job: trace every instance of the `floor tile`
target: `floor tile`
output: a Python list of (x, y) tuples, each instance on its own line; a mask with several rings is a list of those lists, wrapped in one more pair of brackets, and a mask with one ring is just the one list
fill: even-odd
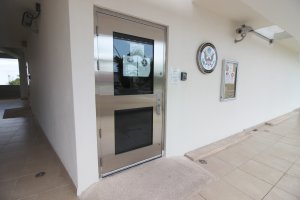
[(196, 194), (193, 194), (190, 196), (185, 199), (187, 200), (207, 200), (203, 198), (199, 193), (194, 193)]
[(295, 161), (295, 165), (296, 164), (300, 165), (300, 157)]
[(43, 171), (47, 172), (52, 170), (55, 169), (60, 166), (60, 162), (56, 156), (51, 157), (49, 156), (50, 157), (45, 157), (40, 159), (28, 160), (25, 164), (22, 170), (22, 175), (36, 174), (37, 173), (41, 171)]
[(280, 140), (283, 136), (275, 134), (271, 132), (261, 131), (257, 132), (259, 133), (254, 134), (254, 136), (259, 138), (262, 139), (262, 138), (267, 140), (273, 143), (274, 143)]
[(290, 194), (276, 187), (272, 189), (264, 199), (265, 200), (299, 200), (299, 198), (297, 198), (297, 197)]
[(0, 199), (2, 200), (6, 200), (10, 199), (13, 189), (16, 183), (16, 180), (11, 180), (13, 181), (0, 181)]
[(32, 150), (32, 146), (31, 144), (21, 143), (10, 143), (6, 145), (5, 145), (2, 151), (0, 151), (4, 153), (11, 152), (19, 152), (30, 151), (31, 148)]
[(251, 148), (257, 153), (259, 153), (265, 150), (273, 144), (273, 143), (263, 138), (253, 137), (255, 136), (250, 136), (249, 138), (241, 142), (244, 145), (249, 147), (247, 148)]
[(10, 180), (18, 178), (22, 175), (22, 171), (24, 167), (25, 163), (25, 161), (23, 160), (11, 160), (9, 161), (8, 161), (1, 163), (0, 168), (0, 180), (4, 181), (5, 180)]
[(300, 177), (300, 165), (298, 164), (294, 164), (287, 172), (287, 174), (298, 177), (299, 179)]
[(244, 193), (248, 195), (254, 199), (262, 199), (269, 191), (272, 187), (272, 185), (257, 178), (253, 176), (238, 169), (237, 169), (225, 177), (224, 176), (224, 180), (237, 188)]
[(10, 139), (11, 138), (0, 138), (0, 145), (4, 145), (8, 144), (8, 143)]
[(280, 142), (294, 146), (299, 147), (300, 147), (300, 139), (296, 139), (287, 137), (285, 137), (281, 139)]
[(45, 192), (38, 194), (38, 200), (78, 200), (80, 199), (76, 196), (76, 192), (73, 186), (64, 186), (66, 187), (61, 187)]
[(248, 161), (250, 158), (251, 160), (252, 155), (248, 155), (247, 152), (237, 151), (237, 149), (235, 148), (229, 148), (215, 154), (213, 155), (224, 161), (235, 167), (237, 167)]
[(281, 136), (285, 136), (287, 133), (288, 135), (288, 133), (285, 127), (283, 127), (276, 125), (278, 126), (264, 126), (259, 129), (266, 132), (272, 132), (270, 133), (276, 134)]
[(279, 182), (276, 186), (281, 189), (298, 197), (299, 199), (300, 197), (300, 179), (296, 177), (289, 175), (285, 175)]
[(12, 161), (24, 161), (24, 163), (27, 159), (27, 153), (25, 152), (4, 152), (6, 153), (2, 152), (2, 154), (0, 151), (0, 163), (6, 163)]
[(71, 185), (71, 182), (65, 171), (59, 168), (56, 170), (46, 172), (45, 176), (37, 178), (33, 175), (24, 176), (17, 181), (15, 189), (12, 195), (13, 195), (14, 198), (19, 198), (28, 196), (43, 192), (44, 191), (52, 189), (57, 187)]
[(199, 165), (215, 175), (219, 177), (222, 177), (235, 169), (236, 168), (226, 162), (220, 159), (215, 156), (211, 156), (204, 159), (207, 161), (207, 164), (200, 164), (199, 162)]
[(297, 132), (299, 131), (296, 131), (289, 133), (285, 136), (292, 139), (295, 139), (300, 140), (300, 133)]
[(14, 199), (14, 198), (11, 200), (39, 200), (38, 197), (37, 193), (36, 195), (32, 195), (24, 198), (20, 198)]
[(277, 170), (268, 166), (264, 164), (262, 164), (253, 160), (251, 160), (239, 167), (242, 171), (246, 172), (254, 176), (271, 184), (276, 184), (279, 179), (283, 176), (284, 172)]
[(200, 191), (201, 196), (202, 196), (207, 200), (251, 200), (251, 198), (245, 194), (243, 193), (233, 186), (227, 183), (222, 180), (211, 183), (211, 184), (208, 185)]
[(10, 138), (9, 143), (25, 143), (33, 145), (37, 143), (36, 135), (32, 134), (30, 135), (20, 135), (12, 136), (14, 137)]
[(254, 160), (261, 163), (268, 165), (268, 166), (281, 171), (285, 172), (291, 167), (292, 163), (292, 162), (284, 160), (284, 159), (277, 157), (268, 153), (262, 153), (264, 154), (260, 154), (254, 157), (253, 160)]
[(44, 148), (37, 148), (37, 150), (35, 151), (30, 152), (30, 154), (28, 154), (27, 159), (28, 161), (41, 160), (45, 159), (46, 158), (57, 158), (56, 154), (55, 153), (52, 149)]
[(291, 145), (279, 142), (269, 148), (268, 149), (267, 153), (271, 154), (282, 159), (292, 162), (296, 161), (300, 155), (300, 147), (296, 147)]

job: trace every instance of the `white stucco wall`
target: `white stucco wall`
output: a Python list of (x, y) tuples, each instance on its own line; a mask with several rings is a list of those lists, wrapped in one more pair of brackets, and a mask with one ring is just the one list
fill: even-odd
[[(185, 1), (165, 1), (129, 0), (123, 1), (91, 0), (87, 1), (77, 0), (70, 0), (70, 23), (72, 58), (75, 111), (76, 126), (80, 131), (76, 132), (78, 154), (83, 157), (79, 172), (84, 174), (89, 170), (96, 170), (89, 163), (96, 163), (95, 156), (89, 157), (90, 153), (96, 150), (96, 137), (93, 131), (95, 127), (95, 117), (93, 89), (94, 76), (93, 71), (93, 9), (94, 5), (164, 25), (168, 27), (168, 68), (178, 68), (188, 73), (188, 81), (175, 85), (167, 81), (166, 155), (182, 155), (186, 152), (229, 136), (242, 130), (290, 111), (300, 106), (300, 93), (299, 89), (300, 83), (300, 67), (298, 54), (276, 45), (270, 45), (263, 40), (250, 36), (241, 43), (233, 44), (235, 26), (229, 21), (214, 15), (193, 5), (191, 0)], [(221, 75), (221, 62), (223, 58), (236, 60), (240, 62), (237, 97), (236, 101), (223, 102), (219, 101)], [(195, 56), (198, 46), (205, 41), (210, 41), (216, 45), (219, 55), (219, 61), (216, 69), (212, 74), (204, 75), (198, 70), (195, 60)], [(79, 192), (96, 179), (91, 174), (91, 178), (86, 178)], [(81, 112), (76, 113), (76, 109)]]
[[(288, 50), (276, 45), (269, 45), (264, 41), (254, 37), (247, 37), (242, 43), (234, 44), (234, 25), (229, 21), (214, 15), (193, 5), (192, 1), (170, 0), (163, 1), (155, 0), (110, 0), (42, 0), (42, 13), (39, 26), (40, 31), (38, 35), (33, 34), (29, 44), (28, 55), (32, 78), (30, 91), (33, 111), (49, 140), (62, 161), (76, 186), (79, 194), (98, 179), (98, 171), (95, 110), (94, 71), (93, 50), (94, 15), (93, 6), (98, 6), (164, 25), (168, 27), (168, 68), (178, 68), (188, 73), (188, 80), (175, 85), (167, 81), (166, 138), (166, 156), (181, 155), (191, 150), (221, 139), (264, 121), (268, 120), (290, 111), (300, 106), (300, 70), (300, 60), (297, 53)], [(237, 100), (228, 102), (219, 102), (221, 74), (221, 62), (223, 58), (234, 59), (240, 62), (238, 82)], [(198, 70), (195, 60), (196, 52), (200, 44), (205, 41), (210, 41), (216, 46), (219, 54), (219, 61), (216, 69), (212, 74), (204, 75)]]
[[(93, 6), (81, 0), (77, 1), (70, 1), (70, 31), (71, 47), (72, 69), (72, 80), (74, 100), (74, 105), (76, 137), (77, 163), (78, 175), (77, 173), (78, 180), (77, 193), (80, 194), (85, 189), (93, 183), (99, 181), (98, 166), (96, 120), (95, 97), (95, 86), (93, 58), (94, 52), (94, 48), (93, 44), (94, 39), (93, 28)], [(78, 9), (86, 11), (78, 13)]]
[(69, 12), (68, 0), (41, 0), (41, 6), (42, 10), (39, 23), (39, 34), (32, 33), (28, 43), (28, 47), (26, 55), (29, 63), (31, 77), (30, 94), (30, 99), (33, 113), (54, 149), (58, 155), (67, 170), (75, 185), (78, 185), (75, 135), (74, 104), (72, 86), (72, 74), (70, 49)]

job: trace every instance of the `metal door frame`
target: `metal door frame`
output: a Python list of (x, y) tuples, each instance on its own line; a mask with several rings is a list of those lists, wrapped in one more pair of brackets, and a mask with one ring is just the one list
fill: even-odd
[[(161, 156), (163, 157), (165, 156), (166, 138), (166, 120), (167, 114), (166, 116), (167, 94), (167, 72), (168, 74), (167, 65), (167, 51), (168, 45), (167, 47), (168, 35), (168, 27), (166, 26), (151, 22), (134, 17), (109, 10), (107, 9), (94, 6), (94, 68), (97, 68), (98, 64), (98, 60), (97, 56), (99, 51), (97, 42), (96, 38), (98, 37), (97, 22), (97, 13), (100, 13), (123, 19), (141, 24), (160, 29), (164, 31), (165, 35), (164, 47), (163, 64), (164, 64), (163, 71), (164, 71), (163, 78), (163, 84), (162, 88), (163, 92), (162, 91), (163, 100), (161, 105), (161, 109), (163, 114), (162, 121), (162, 128), (161, 139), (162, 149)], [(97, 144), (98, 164), (98, 168), (99, 178), (102, 178), (101, 173), (102, 159), (102, 155), (100, 145), (100, 134), (97, 126), (96, 136), (97, 134)], [(158, 157), (153, 157), (155, 158), (150, 158), (121, 168), (117, 171), (123, 170), (157, 158)]]

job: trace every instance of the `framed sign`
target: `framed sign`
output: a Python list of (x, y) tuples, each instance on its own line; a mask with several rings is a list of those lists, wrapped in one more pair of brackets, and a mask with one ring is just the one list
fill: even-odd
[(221, 90), (221, 98), (220, 96), (221, 101), (231, 100), (236, 99), (237, 82), (238, 70), (238, 62), (236, 61), (223, 59), (222, 71)]
[(204, 73), (204, 74), (213, 72), (217, 64), (218, 57), (217, 55), (217, 51), (215, 47), (212, 43), (206, 43), (203, 43), (199, 48), (197, 52), (197, 64), (201, 72)]

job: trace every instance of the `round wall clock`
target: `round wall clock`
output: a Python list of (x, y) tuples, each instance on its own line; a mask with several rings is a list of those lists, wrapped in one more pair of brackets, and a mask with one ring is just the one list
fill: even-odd
[(197, 52), (197, 64), (201, 72), (204, 73), (204, 74), (213, 72), (217, 64), (217, 58), (218, 60), (217, 52), (215, 46), (211, 43), (203, 43), (199, 48)]

